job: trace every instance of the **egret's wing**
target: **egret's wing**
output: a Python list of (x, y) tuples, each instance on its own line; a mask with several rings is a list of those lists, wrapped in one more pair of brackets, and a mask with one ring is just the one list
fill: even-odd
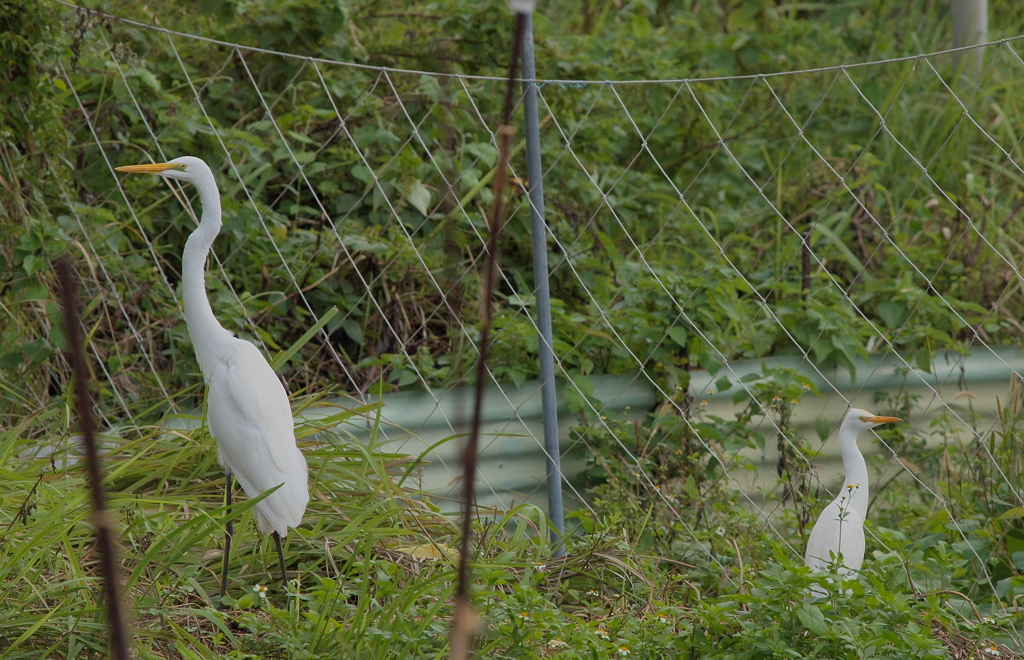
[(831, 555), (842, 554), (842, 565), (851, 570), (859, 570), (862, 565), (865, 546), (863, 522), (857, 512), (849, 508), (844, 512), (834, 501), (823, 510), (811, 532), (805, 554), (805, 564), (815, 570), (824, 570), (832, 560)]
[(258, 431), (269, 455), (279, 470), (288, 472), (294, 467), (294, 422), (286, 391), (278, 378), (259, 350), (247, 341), (234, 339), (232, 348), (218, 359), (218, 369), (210, 385), (211, 395), (217, 394), (220, 401), (231, 409), (239, 421), (249, 422)]
[(299, 525), (308, 500), (306, 461), (296, 446), (292, 415), (286, 392), (262, 354), (251, 344), (243, 340), (233, 339), (228, 349), (220, 355), (209, 382), (208, 417), (211, 430), (217, 440), (222, 462), (235, 476), (251, 498), (283, 483), (281, 487), (256, 506), (261, 516), (261, 529), (267, 532), (264, 522), (283, 535), (287, 533), (287, 527)]

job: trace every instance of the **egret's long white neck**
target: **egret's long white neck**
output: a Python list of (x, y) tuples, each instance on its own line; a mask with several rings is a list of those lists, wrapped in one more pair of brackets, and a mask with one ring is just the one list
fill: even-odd
[[(865, 520), (869, 502), (868, 474), (866, 462), (857, 445), (857, 430), (853, 428), (849, 420), (845, 420), (840, 429), (838, 439), (846, 475), (839, 494), (836, 499), (844, 508), (848, 507), (859, 514), (861, 520)], [(847, 487), (853, 485), (852, 489)]]
[(183, 252), (182, 271), (185, 319), (198, 362), (205, 379), (210, 377), (216, 353), (215, 348), (233, 335), (220, 325), (212, 311), (205, 287), (205, 265), (211, 247), (222, 226), (220, 197), (215, 181), (211, 178), (202, 177), (193, 182), (199, 193), (202, 206), (202, 215), (200, 225), (188, 238)]

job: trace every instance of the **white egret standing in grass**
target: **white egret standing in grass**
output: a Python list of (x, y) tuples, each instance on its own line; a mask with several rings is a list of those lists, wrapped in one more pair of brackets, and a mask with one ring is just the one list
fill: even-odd
[(903, 421), (898, 417), (878, 416), (861, 409), (850, 409), (840, 427), (838, 440), (846, 475), (839, 494), (821, 513), (811, 532), (805, 555), (805, 565), (817, 571), (823, 571), (830, 565), (834, 556), (840, 558), (839, 573), (843, 574), (861, 569), (865, 548), (864, 524), (868, 506), (868, 474), (865, 460), (857, 445), (857, 437), (859, 433), (882, 424)]
[[(118, 172), (147, 173), (191, 183), (197, 188), (202, 205), (201, 223), (188, 239), (183, 252), (182, 275), (185, 320), (198, 362), (208, 388), (207, 413), (209, 428), (217, 442), (220, 462), (225, 469), (227, 484), (226, 504), (231, 505), (232, 477), (236, 478), (249, 497), (256, 497), (273, 488), (280, 487), (254, 506), (261, 533), (272, 533), (281, 564), (282, 580), (288, 585), (281, 540), (291, 527), (299, 526), (309, 499), (307, 464), (295, 441), (292, 414), (285, 389), (265, 358), (252, 343), (237, 338), (220, 325), (213, 313), (205, 289), (205, 264), (212, 244), (222, 227), (220, 198), (214, 175), (205, 162), (197, 158), (184, 156), (165, 163), (117, 167)], [(221, 596), (226, 595), (233, 524), (228, 520), (225, 540)]]

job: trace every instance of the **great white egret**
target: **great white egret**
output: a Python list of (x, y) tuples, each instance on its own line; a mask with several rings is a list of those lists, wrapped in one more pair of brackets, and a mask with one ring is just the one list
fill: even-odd
[(868, 506), (868, 474), (865, 460), (857, 445), (857, 436), (861, 432), (884, 424), (903, 421), (898, 417), (878, 416), (861, 409), (851, 409), (842, 422), (838, 435), (838, 440), (846, 475), (839, 494), (821, 513), (811, 532), (805, 555), (805, 565), (817, 571), (825, 571), (836, 556), (839, 560), (838, 573), (843, 574), (859, 570), (862, 566), (865, 548), (864, 524)]
[[(227, 505), (231, 505), (232, 477), (236, 478), (248, 496), (254, 498), (271, 489), (280, 486), (254, 506), (261, 533), (272, 533), (281, 564), (282, 579), (287, 587), (287, 577), (281, 539), (294, 527), (300, 524), (309, 499), (307, 462), (295, 442), (292, 414), (286, 391), (265, 358), (252, 343), (238, 338), (219, 324), (212, 311), (205, 289), (205, 263), (212, 245), (222, 226), (220, 197), (214, 175), (205, 162), (198, 158), (186, 156), (163, 163), (116, 167), (119, 172), (146, 173), (192, 183), (198, 190), (202, 206), (201, 222), (186, 241), (182, 261), (182, 277), (185, 320), (198, 362), (207, 386), (207, 415), (209, 428), (217, 443), (220, 463), (226, 471)], [(229, 520), (226, 527), (221, 596), (226, 596), (233, 523)]]

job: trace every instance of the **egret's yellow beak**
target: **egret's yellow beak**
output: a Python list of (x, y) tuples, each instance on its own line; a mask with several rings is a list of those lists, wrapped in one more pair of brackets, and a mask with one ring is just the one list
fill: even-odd
[(170, 163), (158, 163), (156, 164), (142, 164), (116, 167), (116, 171), (131, 173), (144, 173), (157, 174), (165, 171), (169, 169), (173, 169), (177, 168), (176, 164)]
[(869, 417), (862, 417), (861, 419), (866, 422), (877, 424), (883, 424), (888, 423), (899, 422), (903, 421), (901, 418), (888, 416), (871, 416)]

